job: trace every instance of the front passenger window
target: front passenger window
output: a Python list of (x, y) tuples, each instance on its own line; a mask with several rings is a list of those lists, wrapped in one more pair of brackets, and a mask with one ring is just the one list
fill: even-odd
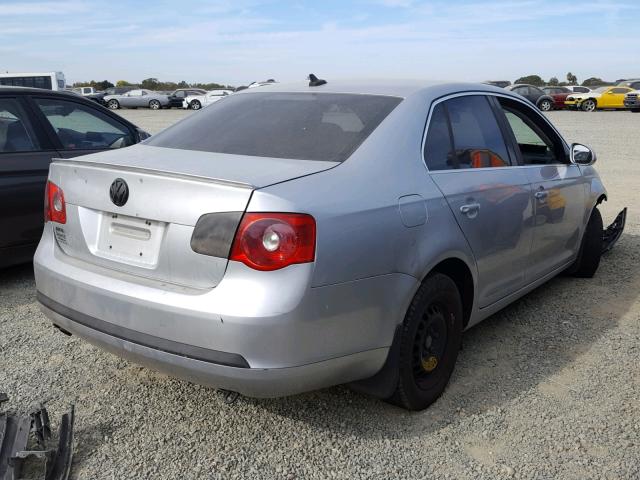
[(79, 103), (56, 99), (34, 99), (36, 103), (54, 130), (65, 150), (82, 150), (116, 148), (132, 145), (135, 141), (129, 129), (107, 115), (94, 108)]
[(499, 101), (502, 106), (506, 119), (516, 140), (524, 165), (540, 165), (560, 163), (564, 163), (562, 159), (562, 146), (554, 143), (544, 132), (540, 126), (523, 111), (522, 107), (518, 107), (509, 104), (507, 100), (501, 98)]
[(630, 89), (626, 88), (615, 88), (611, 90), (612, 93), (617, 94), (624, 94), (630, 91)]

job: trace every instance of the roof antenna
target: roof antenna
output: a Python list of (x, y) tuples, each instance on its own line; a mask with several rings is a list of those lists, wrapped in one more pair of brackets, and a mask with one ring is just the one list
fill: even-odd
[(328, 83), (327, 82), (327, 81), (323, 79), (319, 79), (312, 73), (308, 75), (309, 82), (309, 86), (312, 87), (320, 86)]

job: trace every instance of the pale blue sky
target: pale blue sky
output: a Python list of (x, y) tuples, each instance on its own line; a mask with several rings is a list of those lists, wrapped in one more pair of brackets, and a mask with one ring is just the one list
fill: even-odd
[(326, 79), (339, 77), (414, 78), (470, 81), (492, 79), (514, 79), (522, 74), (564, 77), (569, 70), (579, 77), (596, 76), (611, 80), (640, 75), (637, 47), (640, 43), (640, 0), (585, 0), (581, 1), (525, 0), (461, 0), (296, 1), (286, 2), (251, 0), (217, 1), (153, 1), (114, 0), (31, 1), (0, 0), (0, 71), (64, 71), (69, 82), (94, 79), (139, 81), (150, 76), (163, 80), (214, 81), (236, 85), (269, 78), (285, 81), (302, 80), (311, 71)]

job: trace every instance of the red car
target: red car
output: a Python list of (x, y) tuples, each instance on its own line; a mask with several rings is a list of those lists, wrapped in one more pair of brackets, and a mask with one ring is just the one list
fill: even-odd
[(565, 109), (565, 100), (569, 94), (575, 93), (568, 88), (560, 86), (551, 86), (549, 87), (543, 87), (542, 89), (545, 93), (553, 98), (554, 104), (554, 109)]

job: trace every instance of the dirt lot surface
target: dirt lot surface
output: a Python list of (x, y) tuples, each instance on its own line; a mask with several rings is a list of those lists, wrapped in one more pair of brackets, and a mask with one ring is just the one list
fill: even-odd
[[(229, 406), (215, 390), (172, 379), (105, 353), (81, 340), (55, 332), (36, 305), (34, 283), (30, 265), (0, 272), (0, 390), (9, 393), (11, 407), (25, 409), (32, 401), (45, 400), (56, 415), (72, 401), (77, 405), (76, 454), (73, 467), (73, 479), (333, 478), (403, 478), (640, 479), (640, 231), (638, 220), (640, 173), (640, 115), (623, 112), (552, 112), (549, 116), (568, 140), (589, 143), (598, 153), (597, 167), (609, 191), (610, 200), (601, 208), (607, 224), (624, 205), (630, 208), (626, 232), (616, 248), (604, 257), (595, 279), (557, 278), (464, 334), (463, 350), (449, 388), (438, 402), (422, 413), (409, 413), (341, 387), (283, 399), (261, 400), (241, 398)], [(121, 114), (153, 133), (191, 112), (130, 110)]]

